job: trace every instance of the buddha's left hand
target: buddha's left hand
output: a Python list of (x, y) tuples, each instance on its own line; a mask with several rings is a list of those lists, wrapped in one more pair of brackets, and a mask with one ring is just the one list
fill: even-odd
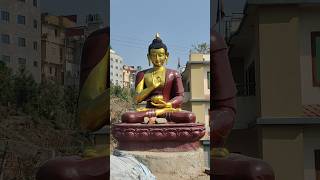
[(152, 105), (158, 108), (172, 108), (172, 103), (168, 102), (166, 102), (163, 100), (158, 100), (157, 103), (153, 102), (151, 102)]

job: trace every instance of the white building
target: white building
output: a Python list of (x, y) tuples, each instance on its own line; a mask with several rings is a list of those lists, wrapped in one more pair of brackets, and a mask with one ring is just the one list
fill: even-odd
[(110, 53), (110, 81), (113, 85), (117, 85), (123, 87), (123, 58), (119, 55), (113, 50), (111, 48)]
[(0, 60), (6, 63), (8, 67), (12, 69), (14, 72), (18, 72), (22, 67), (28, 72), (32, 74), (36, 82), (40, 82), (41, 80), (41, 17), (39, 5), (39, 0), (0, 0)]

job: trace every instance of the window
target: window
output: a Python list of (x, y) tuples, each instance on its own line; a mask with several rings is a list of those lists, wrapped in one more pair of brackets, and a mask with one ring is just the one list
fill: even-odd
[(320, 178), (320, 150), (314, 150), (315, 167), (316, 175), (316, 180), (319, 180)]
[(38, 25), (37, 20), (33, 20), (33, 26), (36, 30), (38, 26), (36, 25)]
[(52, 74), (52, 67), (49, 68), (49, 73)]
[(2, 55), (2, 57), (1, 61), (7, 64), (11, 63), (10, 62), (10, 56), (4, 55)]
[(10, 16), (9, 12), (5, 11), (1, 11), (1, 20), (5, 22), (9, 22), (10, 18)]
[(10, 44), (10, 36), (7, 34), (1, 34), (1, 39), (2, 43), (6, 44)]
[(54, 29), (55, 37), (59, 36), (58, 35), (58, 30), (56, 29)]
[(210, 88), (210, 72), (207, 72), (207, 86), (209, 90)]
[(26, 19), (25, 21), (25, 16), (21, 15), (18, 15), (17, 18), (17, 22), (18, 24), (22, 24), (25, 25)]
[(18, 46), (21, 47), (25, 47), (26, 45), (26, 39), (24, 38), (18, 37)]
[(36, 41), (34, 41), (33, 44), (33, 49), (36, 50), (38, 49), (38, 45)]
[(320, 32), (312, 32), (311, 35), (311, 44), (312, 58), (312, 62), (313, 86), (320, 86)]
[(118, 73), (116, 73), (117, 78), (118, 77)]
[(118, 59), (114, 60), (118, 63)]
[(117, 69), (118, 69), (118, 66), (114, 67)]
[(25, 0), (19, 0), (17, 1), (24, 2), (25, 2)]
[(21, 68), (25, 68), (26, 64), (26, 59), (24, 58), (18, 58), (18, 63), (20, 67)]
[(248, 68), (246, 72), (246, 85), (245, 90), (246, 88), (246, 94), (250, 96), (254, 96), (255, 94), (255, 64), (253, 61)]
[(63, 60), (63, 48), (61, 46), (59, 49), (60, 60)]
[(34, 61), (33, 64), (34, 67), (38, 67), (38, 62), (36, 61)]
[(33, 6), (36, 7), (37, 7), (37, 0), (33, 0)]

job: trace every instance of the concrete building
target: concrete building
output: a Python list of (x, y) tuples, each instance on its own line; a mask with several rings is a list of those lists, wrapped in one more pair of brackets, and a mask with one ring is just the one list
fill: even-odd
[(236, 125), (228, 140), (227, 145), (231, 151), (236, 152), (263, 159), (269, 163), (275, 171), (276, 179), (304, 180), (320, 180), (320, 89), (319, 84), (320, 60), (320, 0), (284, 0), (280, 1), (274, 0), (248, 0), (245, 10), (245, 16), (237, 32), (229, 40), (230, 47), (229, 54), (234, 76), (238, 89), (238, 96), (237, 100), (238, 106)]
[(67, 44), (66, 38), (66, 29), (77, 26), (75, 22), (66, 17), (60, 16), (55, 16), (46, 14), (42, 14), (42, 36), (41, 40), (42, 44), (42, 78), (45, 82), (45, 80), (51, 80), (59, 84), (64, 85), (65, 73), (66, 62), (72, 61), (73, 57), (73, 47)]
[(115, 50), (110, 49), (110, 80), (111, 84), (116, 85), (123, 87), (123, 68), (124, 64), (123, 62), (123, 58), (114, 51)]
[(182, 108), (186, 110), (194, 112), (196, 116), (197, 122), (205, 124), (207, 130), (209, 131), (209, 118), (208, 111), (210, 107), (210, 82), (209, 84), (210, 76), (210, 54), (205, 54), (191, 53), (189, 56), (189, 60), (183, 73), (182, 74), (182, 78), (184, 86), (185, 92), (184, 103)]
[(126, 88), (133, 88), (134, 90), (135, 86), (135, 78), (137, 71), (137, 69), (133, 66), (124, 65), (123, 68), (123, 87)]
[(85, 26), (77, 26), (77, 15), (61, 16), (56, 16), (45, 14), (43, 14), (42, 21), (42, 42), (43, 46), (42, 51), (42, 75), (45, 81), (49, 79), (54, 81), (62, 85), (68, 86), (72, 86), (79, 87), (80, 69), (80, 64), (82, 52), (82, 47), (87, 37), (94, 31), (100, 28), (102, 23), (98, 15), (93, 16), (88, 14)]
[(18, 72), (20, 68), (24, 68), (28, 72), (32, 74), (36, 82), (40, 82), (41, 80), (41, 17), (39, 5), (39, 0), (1, 0), (0, 3), (0, 45), (0, 60), (5, 62), (14, 72)]
[(88, 14), (86, 17), (86, 27), (87, 27), (85, 32), (87, 33), (85, 34), (89, 34), (97, 30), (97, 29), (101, 29), (102, 27), (103, 22), (101, 16), (98, 14)]

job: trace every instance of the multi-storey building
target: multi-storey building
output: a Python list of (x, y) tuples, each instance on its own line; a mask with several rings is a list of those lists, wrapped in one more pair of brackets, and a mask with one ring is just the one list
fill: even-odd
[(66, 29), (77, 26), (75, 22), (66, 17), (60, 16), (55, 16), (46, 14), (42, 14), (42, 41), (41, 39), (42, 44), (42, 80), (52, 80), (60, 84), (64, 84), (64, 80), (66, 63), (73, 60), (73, 53), (74, 47), (67, 44)]
[(135, 88), (135, 77), (137, 70), (134, 66), (132, 66), (124, 65), (123, 68), (123, 87), (126, 88)]
[(90, 35), (90, 33), (100, 28), (102, 23), (98, 15), (93, 16), (88, 14), (87, 18), (86, 25), (82, 26), (77, 26), (77, 15), (61, 16), (54, 16), (46, 14), (43, 14), (42, 23), (42, 42), (43, 46), (42, 51), (42, 60), (43, 65), (42, 70), (42, 75), (44, 78), (44, 80), (49, 79), (53, 80), (63, 85), (68, 86), (72, 86), (79, 87), (80, 68), (80, 64), (82, 52), (82, 47), (84, 43), (86, 38)]
[(124, 63), (123, 62), (123, 58), (114, 51), (115, 50), (110, 49), (110, 82), (114, 85), (118, 86), (123, 87), (123, 67)]
[(209, 133), (210, 129), (209, 124), (209, 114), (208, 114), (210, 106), (210, 55), (206, 54), (194, 53), (190, 52), (189, 59), (186, 65), (185, 69), (182, 74), (181, 73), (184, 87), (184, 102), (181, 108), (185, 110), (192, 111), (196, 116), (196, 121), (200, 123), (204, 123), (206, 128), (207, 133), (201, 141), (205, 152), (204, 154), (206, 165), (206, 167), (210, 167), (210, 163), (209, 158), (210, 160)]
[(39, 5), (39, 0), (0, 0), (0, 60), (6, 63), (14, 72), (18, 72), (22, 68), (31, 73), (36, 82), (41, 82), (41, 15)]
[(260, 0), (248, 0), (245, 10), (245, 16), (237, 32), (229, 39), (230, 49), (230, 60), (238, 90), (237, 107), (237, 117), (235, 127), (227, 143), (228, 148), (232, 151), (264, 159), (273, 167), (277, 179), (304, 180), (320, 180), (320, 78), (320, 0), (311, 1), (303, 0), (298, 1), (292, 0), (277, 1), (273, 0), (264, 1)]
[(196, 116), (197, 122), (206, 124), (206, 129), (209, 130), (209, 117), (208, 113), (210, 106), (210, 55), (208, 54), (191, 53), (189, 56), (189, 60), (183, 73), (182, 74), (182, 78), (184, 86), (185, 94), (184, 100), (183, 109), (194, 112)]

